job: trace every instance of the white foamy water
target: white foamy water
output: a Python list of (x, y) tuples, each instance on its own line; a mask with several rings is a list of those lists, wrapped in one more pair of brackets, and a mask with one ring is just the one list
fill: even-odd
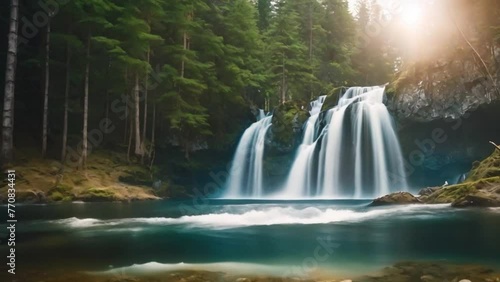
[(245, 275), (258, 273), (260, 275), (273, 275), (280, 276), (288, 272), (290, 266), (273, 266), (261, 264), (229, 262), (209, 263), (202, 263), (198, 264), (188, 263), (183, 263), (167, 264), (155, 262), (150, 262), (143, 264), (135, 264), (130, 266), (110, 269), (110, 270), (99, 272), (90, 272), (91, 274), (100, 275), (150, 275), (156, 273), (178, 271), (201, 271), (222, 272), (234, 275), (240, 274)]
[[(111, 219), (105, 220), (90, 218), (80, 219), (75, 217), (66, 219), (51, 221), (51, 223), (62, 225), (72, 228), (96, 228), (101, 227), (122, 229), (127, 230), (125, 227), (132, 225), (137, 228), (137, 226), (148, 225), (158, 226), (165, 225), (184, 225), (191, 228), (223, 229), (253, 226), (290, 225), (324, 224), (340, 222), (356, 222), (384, 217), (398, 217), (412, 215), (426, 215), (426, 217), (433, 216), (436, 210), (448, 211), (449, 204), (441, 205), (412, 205), (378, 208), (363, 210), (336, 208), (323, 208), (309, 207), (305, 208), (281, 207), (270, 207), (241, 211), (223, 212), (189, 216), (184, 216), (177, 218), (162, 217), (140, 218)], [(139, 231), (143, 229), (137, 229), (134, 231)]]

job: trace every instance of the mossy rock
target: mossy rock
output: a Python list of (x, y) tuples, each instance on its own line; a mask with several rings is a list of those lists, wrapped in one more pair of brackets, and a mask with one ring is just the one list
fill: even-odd
[[(470, 200), (475, 197), (479, 197), (485, 199), (484, 201), (480, 201), (482, 203), (487, 202), (486, 198), (491, 199), (490, 203), (495, 203), (498, 197), (496, 194), (496, 188), (500, 182), (500, 177), (493, 177), (484, 179), (476, 181), (464, 183), (441, 188), (428, 196), (423, 196), (419, 199), (427, 203), (454, 203), (455, 206), (464, 206), (464, 204), (457, 204), (468, 199)], [(480, 204), (478, 199), (478, 202), (481, 206), (488, 206), (486, 204)], [(495, 204), (490, 204), (489, 206), (498, 206)]]
[(118, 199), (117, 195), (112, 191), (107, 189), (101, 188), (90, 188), (82, 193), (78, 198), (84, 201), (97, 201), (99, 202), (114, 201)]
[(56, 191), (56, 192), (51, 193), (49, 196), (50, 201), (57, 202), (65, 202), (72, 201), (73, 199), (73, 197), (71, 196), (64, 195), (61, 193)]
[(340, 99), (344, 92), (343, 90), (346, 89), (343, 87), (339, 87), (332, 89), (327, 95), (323, 105), (321, 111), (325, 111), (331, 109), (337, 105)]
[(500, 207), (500, 196), (496, 195), (486, 192), (479, 191), (479, 192), (472, 194), (468, 195), (453, 202), (451, 206), (461, 208), (468, 207)]
[(59, 183), (59, 184), (51, 189), (47, 192), (48, 198), (51, 201), (57, 202), (62, 201), (72, 201), (74, 197), (73, 189), (74, 188), (70, 186), (65, 184)]
[(462, 183), (464, 184), (453, 185), (440, 189), (428, 196), (422, 196), (421, 199), (427, 203), (451, 203), (472, 193), (475, 193), (477, 190), (475, 184), (477, 183)]
[(302, 127), (305, 122), (309, 117), (308, 107), (307, 103), (300, 101), (290, 101), (276, 108), (273, 114), (272, 129), (273, 141), (280, 145), (287, 146), (294, 143), (297, 133), (301, 132)]
[(472, 170), (470, 172), (468, 177), (465, 181), (475, 181), (486, 178), (500, 177), (500, 150), (495, 150), (489, 157), (484, 160), (480, 162), (474, 162)]
[(410, 193), (406, 192), (396, 192), (376, 199), (369, 205), (374, 206), (396, 205), (408, 204), (417, 204), (421, 203), (421, 201)]
[(427, 203), (453, 203), (452, 205), (457, 207), (474, 206), (500, 206), (500, 197), (498, 197), (497, 189), (500, 187), (500, 150), (496, 150), (487, 158), (480, 162), (474, 162), (473, 167), (464, 183), (453, 185), (439, 189), (429, 195), (422, 196), (421, 199)]

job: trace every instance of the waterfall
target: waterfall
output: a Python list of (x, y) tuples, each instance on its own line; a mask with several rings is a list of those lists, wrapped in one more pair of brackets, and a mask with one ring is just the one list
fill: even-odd
[(372, 198), (393, 192), (407, 189), (406, 179), (404, 171), (402, 154), (391, 117), (384, 103), (385, 87), (351, 87), (340, 97), (337, 106), (325, 112), (320, 112), (327, 96), (322, 96), (310, 103), (310, 117), (304, 125), (302, 141), (297, 151), (294, 161), (284, 185), (280, 192), (274, 195), (266, 194), (263, 188), (263, 162), (266, 133), (271, 125), (272, 116), (265, 116), (263, 110), (259, 114), (258, 121), (252, 124), (244, 133), (238, 145), (233, 161), (227, 185), (226, 198), (261, 198), (265, 197), (287, 199), (316, 198)]
[(285, 186), (285, 190), (282, 195), (291, 198), (305, 197), (311, 195), (311, 182), (314, 175), (314, 167), (310, 165), (313, 161), (313, 157), (315, 146), (316, 146), (315, 139), (318, 135), (316, 123), (317, 123), (321, 110), (325, 100), (326, 96), (320, 96), (318, 99), (310, 103), (310, 116), (305, 125), (304, 132), (301, 144), (299, 147), (297, 155), (290, 172)]
[(406, 183), (401, 150), (392, 122), (389, 112), (383, 103), (385, 87), (350, 87), (339, 100), (338, 105), (324, 114), (327, 123), (320, 133), (311, 131), (317, 129), (318, 116), (311, 111), (311, 116), (306, 124), (303, 140), (283, 190), (275, 197), (288, 199), (295, 198), (368, 198), (380, 196), (392, 192), (406, 189)]
[(253, 123), (244, 133), (240, 140), (235, 153), (229, 174), (229, 178), (227, 184), (227, 191), (225, 197), (230, 198), (259, 198), (263, 196), (262, 178), (263, 174), (262, 169), (266, 134), (271, 124), (272, 116), (265, 116), (264, 110), (260, 110), (257, 122)]
[(265, 118), (266, 116), (265, 111), (263, 109), (259, 109), (259, 112), (257, 117), (257, 121), (259, 121)]

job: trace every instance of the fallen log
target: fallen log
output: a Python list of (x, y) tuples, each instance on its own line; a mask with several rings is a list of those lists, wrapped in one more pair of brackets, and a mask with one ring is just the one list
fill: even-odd
[(500, 150), (500, 146), (496, 144), (492, 141), (488, 142), (493, 145), (497, 150)]

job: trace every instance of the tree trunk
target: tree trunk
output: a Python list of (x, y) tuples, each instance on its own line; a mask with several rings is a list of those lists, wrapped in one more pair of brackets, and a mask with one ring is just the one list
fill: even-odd
[(83, 142), (82, 150), (80, 160), (80, 168), (86, 169), (87, 158), (88, 154), (88, 109), (89, 86), (90, 64), (90, 40), (91, 36), (89, 31), (87, 42), (86, 60), (85, 75), (84, 98), (84, 105), (83, 128), (83, 138), (82, 142)]
[(156, 122), (156, 103), (153, 103), (153, 112), (152, 123), (151, 142), (151, 147), (149, 153), (149, 159), (151, 160), (154, 153), (155, 147), (155, 140)]
[[(128, 99), (129, 101), (128, 97), (125, 101), (125, 112), (124, 127), (124, 131), (123, 144), (127, 144), (128, 128), (128, 122), (129, 108)], [(128, 82), (127, 84), (128, 78), (128, 68), (125, 69), (124, 77), (124, 81), (125, 89), (124, 93), (128, 93)]]
[[(105, 86), (105, 102), (106, 100), (105, 109), (105, 117), (106, 121), (109, 120), (109, 106), (110, 108), (109, 101), (109, 94), (108, 83), (106, 83)], [(106, 72), (106, 80), (109, 80), (110, 59), (110, 58), (108, 55), (107, 59)]]
[(313, 7), (311, 3), (309, 3), (309, 60), (311, 71), (310, 90), (310, 100), (312, 100), (314, 96), (313, 91), (313, 85), (312, 81), (313, 71)]
[[(183, 50), (189, 50), (190, 48), (190, 39), (187, 32), (185, 30), (183, 33)], [(186, 60), (182, 59), (181, 66), (181, 77), (184, 78), (185, 74), (185, 61)], [(191, 21), (193, 18), (193, 12), (189, 12), (187, 16), (188, 21)]]
[(284, 104), (286, 101), (286, 91), (285, 86), (286, 88), (285, 67), (285, 55), (283, 52), (282, 57), (282, 77), (281, 94), (281, 104)]
[(61, 162), (64, 164), (66, 158), (67, 144), (68, 121), (68, 107), (69, 103), (68, 98), (69, 100), (70, 78), (70, 51), (69, 44), (67, 44), (66, 49), (67, 49), (66, 60), (66, 74), (64, 104), (64, 110), (63, 133), (62, 147), (61, 158)]
[(140, 92), (139, 83), (139, 77), (137, 73), (136, 73), (135, 77), (134, 98), (134, 110), (135, 118), (134, 116), (135, 130), (135, 151), (134, 151), (136, 156), (140, 156), (142, 155), (141, 148), (141, 143), (140, 122), (140, 111), (139, 90)]
[(190, 149), (191, 147), (189, 142), (185, 142), (184, 151), (184, 156), (187, 161), (191, 160), (190, 159)]
[[(128, 144), (127, 153), (127, 160), (130, 165), (131, 162), (130, 158), (131, 148), (133, 132), (133, 124), (131, 120), (129, 123), (130, 127), (129, 134)], [(127, 115), (127, 119), (129, 118)]]
[(18, 15), (19, 5), (18, 0), (11, 0), (10, 23), (8, 38), (8, 44), (6, 64), (5, 83), (2, 129), (2, 152), (1, 159), (3, 164), (7, 164), (13, 160), (13, 139), (14, 117), (14, 106), (15, 84), (15, 80), (17, 60), (18, 23)]
[[(184, 78), (185, 68), (185, 61), (183, 57), (181, 64), (181, 70), (180, 74), (181, 78)], [(187, 34), (185, 31), (183, 34), (183, 49), (184, 51), (187, 50)]]
[[(146, 74), (144, 84), (144, 105), (143, 122), (143, 126), (142, 139), (141, 148), (142, 152), (141, 159), (141, 163), (144, 163), (145, 149), (145, 144), (147, 129), (147, 124), (148, 104), (148, 82), (149, 70), (147, 67), (146, 72)], [(150, 59), (150, 51), (148, 48), (147, 55), (147, 61), (149, 65)]]
[(42, 158), (46, 158), (47, 145), (48, 123), (48, 99), (49, 95), (50, 65), (50, 34), (51, 30), (50, 21), (50, 17), (49, 17), (46, 34), (45, 51), (45, 73), (44, 96), (43, 120), (42, 144)]

